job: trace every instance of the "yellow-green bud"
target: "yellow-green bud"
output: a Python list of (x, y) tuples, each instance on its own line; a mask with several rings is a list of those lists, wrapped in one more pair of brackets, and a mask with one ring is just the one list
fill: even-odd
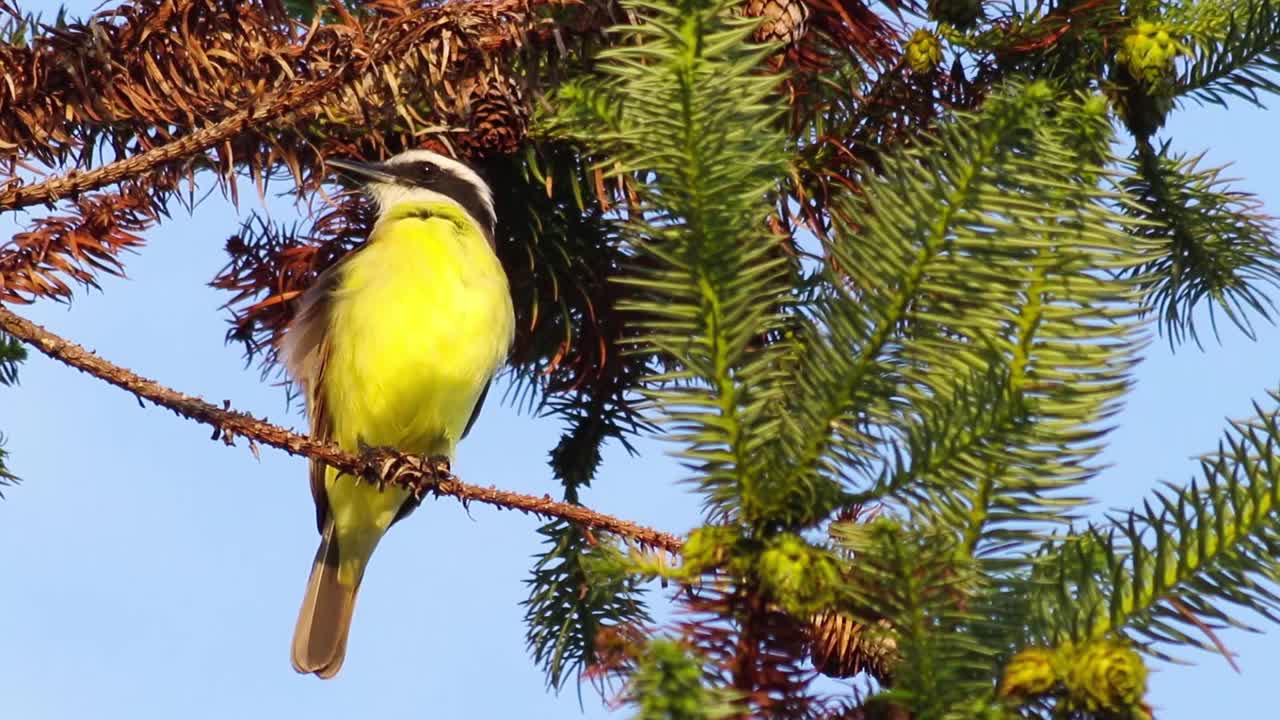
[(999, 696), (1020, 700), (1050, 692), (1058, 681), (1054, 652), (1048, 649), (1032, 647), (1023, 650), (1014, 655), (1005, 668), (999, 687)]
[(797, 535), (783, 534), (770, 541), (769, 545), (760, 555), (757, 570), (761, 580), (779, 602), (790, 611), (799, 614), (824, 608), (830, 601), (832, 588), (839, 580), (838, 569), (833, 559), (825, 552), (808, 544)]
[(779, 593), (790, 593), (803, 589), (806, 576), (811, 564), (809, 548), (798, 536), (787, 534), (776, 539), (760, 556), (759, 569), (762, 578)]
[(738, 533), (731, 527), (713, 525), (699, 528), (691, 533), (681, 549), (684, 573), (688, 576), (697, 576), (715, 568), (722, 564), (728, 555), (729, 548), (738, 540)]
[(912, 35), (906, 47), (906, 58), (913, 72), (920, 74), (925, 74), (934, 70), (940, 62), (942, 57), (942, 49), (941, 42), (936, 34), (926, 29), (918, 29)]
[(1057, 94), (1052, 84), (1044, 80), (1037, 80), (1026, 85), (1024, 92), (1026, 98), (1036, 104), (1041, 104), (1051, 102), (1054, 100)]
[(1175, 72), (1174, 61), (1178, 55), (1189, 54), (1189, 49), (1170, 33), (1169, 27), (1145, 20), (1139, 22), (1126, 34), (1116, 55), (1117, 62), (1124, 64), (1133, 77), (1152, 89), (1171, 81)]
[(1091, 643), (1079, 649), (1072, 659), (1064, 679), (1068, 693), (1068, 702), (1072, 707), (1092, 713), (1132, 714), (1142, 708), (1142, 700), (1146, 692), (1147, 669), (1140, 655), (1129, 646), (1115, 641), (1105, 640)]

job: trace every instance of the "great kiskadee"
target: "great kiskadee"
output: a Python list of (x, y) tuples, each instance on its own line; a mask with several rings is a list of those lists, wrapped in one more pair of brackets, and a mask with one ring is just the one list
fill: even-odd
[[(456, 442), (467, 434), (481, 407), (491, 378), (506, 360), (513, 339), (514, 313), (507, 278), (494, 252), (495, 213), (490, 188), (467, 166), (432, 152), (415, 149), (378, 164), (328, 160), (328, 164), (359, 178), (378, 207), (378, 216), (367, 242), (321, 275), (302, 297), (298, 312), (282, 336), (280, 354), (291, 377), (304, 388), (312, 437), (356, 453), (372, 448), (391, 448), (416, 455), (453, 457)], [(394, 486), (381, 489), (312, 460), (309, 477), (321, 538), (297, 623), (291, 651), (295, 670), (332, 678), (343, 663), (355, 599), (370, 556), (388, 527), (412, 511), (417, 503), (409, 491)]]

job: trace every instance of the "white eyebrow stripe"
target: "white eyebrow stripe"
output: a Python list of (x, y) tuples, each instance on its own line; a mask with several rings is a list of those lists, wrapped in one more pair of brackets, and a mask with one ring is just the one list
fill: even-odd
[[(386, 163), (390, 165), (427, 161), (436, 165), (447, 172), (475, 187), (488, 214), (486, 229), (496, 227), (496, 211), (490, 186), (469, 166), (452, 158), (424, 149), (417, 149), (403, 152), (388, 159)], [(474, 220), (484, 225), (482, 217)]]

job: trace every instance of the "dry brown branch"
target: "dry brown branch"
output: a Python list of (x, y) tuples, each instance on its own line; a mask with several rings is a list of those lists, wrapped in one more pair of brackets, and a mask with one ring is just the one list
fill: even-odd
[(0, 209), (14, 209), (41, 203), (51, 203), (65, 196), (98, 188), (147, 173), (164, 164), (189, 157), (221, 143), (252, 126), (254, 122), (279, 115), (321, 97), (336, 86), (347, 73), (348, 67), (330, 76), (314, 82), (302, 83), (259, 106), (251, 107), (175, 141), (154, 148), (146, 152), (85, 172), (74, 172), (29, 186), (14, 186), (0, 194)]
[(146, 189), (134, 183), (126, 183), (120, 192), (91, 193), (78, 198), (68, 213), (42, 218), (27, 231), (16, 234), (8, 244), (0, 245), (0, 303), (7, 302), (25, 304), (40, 296), (63, 300), (71, 298), (71, 289), (63, 277), (95, 288), (97, 274), (122, 275), (123, 269), (120, 254), (143, 245), (141, 233), (155, 224), (160, 215)]
[(72, 172), (32, 186), (14, 186), (0, 194), (0, 210), (18, 208), (40, 203), (48, 203), (68, 195), (102, 187), (129, 178), (142, 176), (162, 165), (200, 153), (228, 140), (260, 123), (299, 111), (320, 100), (354, 77), (377, 67), (379, 63), (403, 51), (425, 32), (437, 24), (429, 23), (409, 27), (384, 41), (359, 61), (349, 61), (317, 79), (299, 81), (288, 85), (269, 99), (249, 106), (218, 122), (201, 128), (181, 138), (119, 161), (85, 172)]
[(389, 454), (371, 458), (363, 458), (286, 430), (242, 412), (216, 407), (197, 397), (178, 392), (107, 361), (0, 306), (0, 329), (25, 342), (49, 357), (94, 376), (185, 417), (215, 427), (215, 437), (231, 445), (238, 436), (321, 461), (343, 472), (362, 477), (377, 475), (389, 484), (401, 485), (422, 492), (455, 497), (465, 503), (476, 502), (564, 520), (589, 529), (613, 533), (644, 545), (678, 553), (683, 542), (677, 537), (580, 506), (503, 490), (470, 485), (453, 476), (443, 464), (425, 468), (419, 459), (413, 456)]

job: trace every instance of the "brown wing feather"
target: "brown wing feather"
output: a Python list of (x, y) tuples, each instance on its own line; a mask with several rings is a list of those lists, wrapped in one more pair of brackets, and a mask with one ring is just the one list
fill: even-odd
[[(279, 345), (280, 356), (293, 379), (303, 385), (306, 397), (311, 437), (324, 443), (331, 439), (332, 429), (323, 393), (323, 379), (329, 351), (328, 334), (332, 293), (340, 280), (341, 262), (322, 273), (303, 296), (298, 312), (290, 323)], [(328, 511), (328, 502), (325, 487), (326, 465), (313, 459), (310, 463), (310, 483), (316, 510), (318, 532), (324, 533)]]
[[(329, 351), (329, 344), (326, 338), (318, 349), (316, 375), (314, 384), (315, 391), (308, 387), (308, 399), (310, 426), (310, 436), (317, 441), (327, 443), (331, 440), (331, 426), (323, 393), (319, 391)], [(327, 467), (324, 463), (313, 459), (309, 463), (310, 486), (315, 506), (318, 532), (323, 534), (328, 517), (328, 504), (325, 480)]]
[[(296, 670), (326, 678), (334, 676), (342, 666), (358, 584), (346, 586), (338, 580), (340, 552), (333, 523), (330, 518), (326, 487), (327, 466), (313, 459), (309, 464), (310, 485), (315, 505), (317, 526), (322, 538), (313, 566), (295, 630), (291, 659)], [(289, 373), (305, 390), (311, 438), (328, 443), (332, 436), (332, 425), (322, 387), (330, 350), (329, 333), (331, 295), (339, 281), (340, 263), (323, 273), (304, 295), (298, 313), (290, 324), (279, 346), (280, 355)]]
[(484, 404), (492, 382), (492, 377), (485, 384), (483, 389), (477, 399), (467, 423), (462, 433), (461, 438), (466, 438), (472, 428), (478, 417)]

